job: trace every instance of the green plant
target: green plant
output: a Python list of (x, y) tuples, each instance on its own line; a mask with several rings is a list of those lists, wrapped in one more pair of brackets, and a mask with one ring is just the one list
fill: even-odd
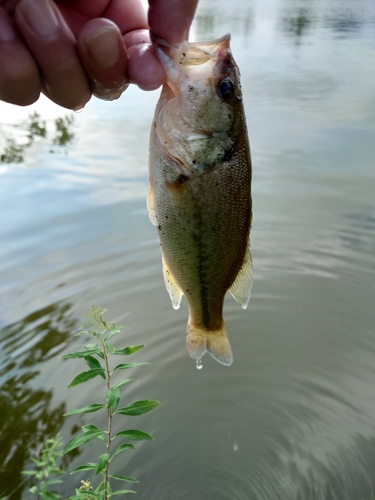
[(93, 471), (95, 476), (102, 475), (102, 481), (94, 490), (89, 481), (84, 481), (82, 485), (70, 499), (94, 498), (100, 500), (107, 500), (116, 495), (120, 495), (136, 492), (126, 489), (115, 490), (112, 486), (113, 481), (138, 482), (136, 479), (118, 474), (110, 474), (110, 465), (115, 456), (130, 449), (135, 449), (134, 444), (123, 442), (113, 452), (113, 442), (122, 439), (135, 441), (148, 440), (154, 440), (150, 434), (136, 429), (127, 429), (113, 435), (113, 416), (118, 415), (138, 416), (148, 412), (159, 406), (162, 402), (151, 400), (139, 400), (129, 405), (118, 408), (120, 401), (120, 388), (136, 379), (121, 379), (113, 383), (113, 373), (150, 363), (118, 363), (112, 370), (109, 359), (113, 356), (123, 355), (128, 356), (140, 350), (145, 344), (117, 349), (109, 342), (111, 338), (118, 334), (123, 327), (105, 321), (102, 316), (106, 311), (94, 304), (88, 314), (91, 321), (82, 327), (81, 331), (76, 335), (90, 335), (96, 343), (80, 344), (83, 350), (72, 352), (61, 357), (66, 358), (77, 358), (84, 359), (89, 368), (75, 377), (68, 387), (73, 387), (99, 376), (106, 382), (105, 403), (94, 403), (82, 408), (72, 410), (64, 416), (86, 413), (91, 413), (105, 408), (108, 415), (108, 426), (106, 430), (101, 429), (95, 425), (86, 425), (82, 427), (83, 432), (69, 443), (64, 450), (63, 455), (94, 439), (100, 439), (105, 445), (105, 452), (99, 456), (98, 462), (80, 465), (72, 473), (84, 471)]
[(33, 461), (36, 465), (36, 469), (23, 471), (23, 474), (33, 476), (37, 481), (37, 485), (32, 486), (29, 491), (38, 497), (48, 500), (58, 500), (62, 495), (48, 491), (48, 487), (55, 484), (62, 483), (62, 479), (48, 479), (52, 476), (56, 476), (64, 474), (64, 471), (56, 465), (56, 459), (62, 456), (62, 441), (59, 432), (54, 438), (47, 439), (41, 452), (41, 459), (34, 458)]

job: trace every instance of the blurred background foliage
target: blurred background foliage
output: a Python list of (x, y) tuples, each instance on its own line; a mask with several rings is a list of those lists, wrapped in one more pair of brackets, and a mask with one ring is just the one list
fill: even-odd
[[(0, 145), (0, 163), (23, 163), (25, 151), (37, 140), (44, 140), (52, 145), (61, 146), (68, 146), (75, 140), (75, 134), (74, 130), (75, 122), (73, 114), (57, 118), (48, 123), (43, 119), (38, 112), (34, 112), (29, 115), (27, 120), (17, 125), (0, 125), (1, 138)], [(53, 148), (49, 152), (54, 153)]]

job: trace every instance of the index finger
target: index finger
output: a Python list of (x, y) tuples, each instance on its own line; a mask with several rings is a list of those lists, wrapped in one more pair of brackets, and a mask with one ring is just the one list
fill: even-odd
[(198, 2), (198, 0), (149, 0), (148, 22), (151, 32), (170, 43), (179, 43), (188, 39), (190, 25), (192, 23)]

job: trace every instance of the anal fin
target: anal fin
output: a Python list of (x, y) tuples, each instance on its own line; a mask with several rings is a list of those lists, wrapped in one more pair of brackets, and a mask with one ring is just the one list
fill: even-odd
[(151, 222), (155, 227), (157, 224), (157, 219), (155, 211), (155, 207), (154, 192), (151, 182), (150, 178), (149, 180), (147, 196), (147, 206), (148, 214)]
[(253, 280), (253, 273), (252, 260), (249, 247), (246, 251), (243, 263), (233, 283), (229, 289), (230, 292), (236, 301), (241, 305), (243, 309), (246, 309), (250, 299)]
[(170, 297), (174, 309), (179, 309), (180, 305), (183, 294), (176, 282), (174, 277), (166, 262), (163, 254), (162, 253), (163, 273), (165, 285)]

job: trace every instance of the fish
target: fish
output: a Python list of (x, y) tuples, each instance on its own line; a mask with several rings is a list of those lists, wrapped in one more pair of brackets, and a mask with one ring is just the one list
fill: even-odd
[(178, 309), (183, 295), (187, 298), (189, 312), (186, 339), (188, 353), (198, 363), (206, 352), (221, 364), (229, 366), (234, 360), (223, 318), (224, 298), (228, 290), (239, 304), (245, 309), (249, 302), (253, 279), (253, 271), (249, 239), (252, 220), (251, 176), (252, 170), (250, 150), (240, 82), (240, 73), (232, 55), (230, 44), (230, 33), (216, 40), (204, 42), (170, 44), (154, 35), (153, 43), (156, 54), (165, 71), (166, 76), (156, 108), (150, 134), (149, 151), (149, 178), (147, 205), (150, 220), (157, 228), (161, 248), (164, 281), (174, 309)]

